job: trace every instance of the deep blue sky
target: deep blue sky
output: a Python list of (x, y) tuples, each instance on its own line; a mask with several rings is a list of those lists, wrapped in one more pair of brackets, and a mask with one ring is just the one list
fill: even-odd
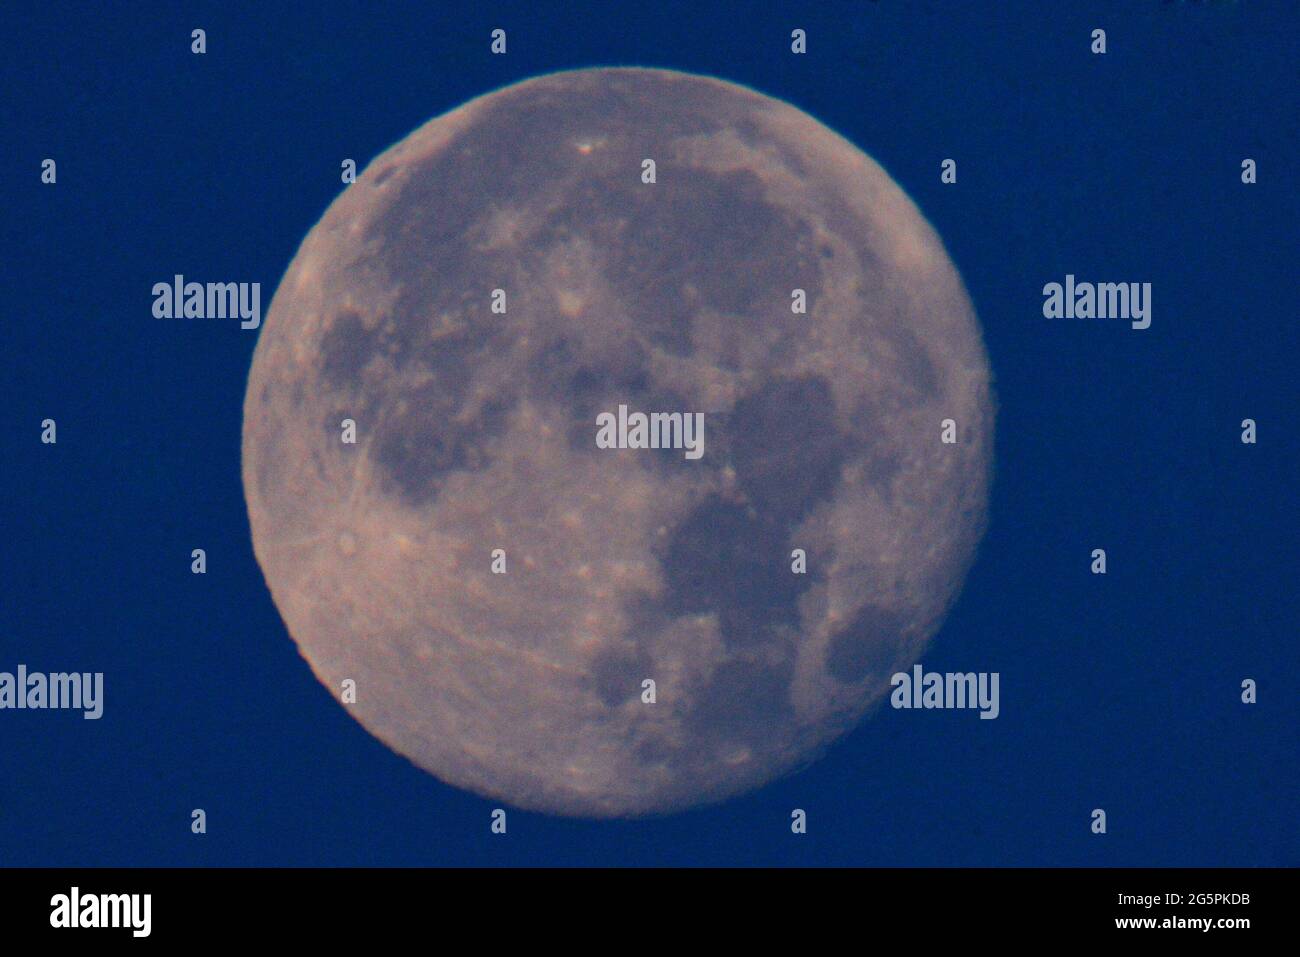
[[(60, 712), (0, 712), (0, 864), (444, 864), (1297, 865), (1296, 322), (1297, 7), (1291, 3), (883, 3), (693, 4), (472, 3), (175, 5), (165, 13), (8, 3), (0, 19), (4, 120), (4, 348), (0, 669), (105, 671), (107, 710), (98, 723)], [(586, 823), (513, 812), (505, 839), (488, 833), (490, 802), (444, 786), (371, 738), (317, 682), (285, 632), (252, 555), (239, 473), (240, 406), (255, 337), (229, 323), (153, 319), (149, 287), (173, 274), (262, 282), (264, 308), (300, 241), (338, 192), (341, 158), (365, 162), (420, 124), (478, 94), (537, 73), (601, 63), (663, 66), (713, 74), (795, 103), (863, 147), (897, 179), (943, 236), (983, 322), (1000, 401), (991, 525), (961, 599), (924, 660), (929, 668), (1001, 672), (1001, 718), (980, 722), (972, 712), (879, 712), (807, 771), (719, 807), (641, 823)], [(1043, 319), (1041, 286), (1070, 272), (1082, 279), (1153, 282), (1153, 326)], [(488, 32), (508, 29), (509, 55), (488, 56)], [(1108, 549), (1110, 574), (1088, 574), (1089, 550)], [(808, 810), (810, 834), (789, 834), (790, 808)], [(189, 574), (190, 548), (208, 549), (208, 575)], [(58, 420), (58, 446), (38, 444), (42, 418)], [(958, 185), (939, 184), (941, 158), (958, 159)], [(58, 186), (39, 184), (39, 162), (58, 159)], [(1259, 420), (1259, 445), (1239, 443), (1242, 418)], [(809, 54), (789, 54), (791, 28), (808, 30)], [(1239, 703), (1241, 678), (1259, 681), (1260, 703)], [(1108, 54), (1089, 54), (1091, 28), (1108, 30)], [(1109, 834), (1089, 834), (1092, 808), (1108, 810)], [(193, 807), (207, 809), (209, 834), (189, 834)], [(208, 54), (189, 53), (191, 28), (208, 30)], [(1259, 184), (1240, 183), (1241, 158), (1258, 160)]]

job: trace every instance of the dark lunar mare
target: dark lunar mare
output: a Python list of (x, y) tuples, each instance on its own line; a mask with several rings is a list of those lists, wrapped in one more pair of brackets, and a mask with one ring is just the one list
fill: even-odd
[(369, 360), (384, 347), (384, 336), (379, 328), (367, 328), (363, 318), (356, 310), (344, 308), (321, 337), (321, 376), (337, 390), (359, 390), (362, 384), (362, 372)]
[[(698, 692), (689, 723), (706, 738), (760, 749), (778, 746), (790, 718), (794, 650), (790, 644), (799, 622), (799, 599), (818, 576), (791, 573), (792, 549), (799, 547), (794, 530), (815, 507), (834, 496), (849, 441), (836, 430), (834, 397), (828, 382), (817, 375), (768, 381), (740, 399), (730, 414), (716, 417), (713, 454), (733, 466), (744, 502), (725, 501), (715, 495), (698, 504), (678, 525), (661, 556), (666, 588), (663, 607), (674, 615), (717, 614), (723, 640), (736, 657), (722, 664)], [(830, 557), (821, 554), (822, 568)]]
[(656, 184), (646, 185), (621, 173), (607, 174), (577, 190), (558, 226), (585, 234), (609, 257), (606, 276), (613, 283), (620, 302), (648, 342), (675, 356), (693, 354), (692, 320), (703, 308), (735, 317), (734, 322), (765, 324), (768, 319), (789, 322), (792, 288), (805, 288), (814, 298), (820, 291), (820, 269), (808, 223), (764, 198), (762, 181), (750, 170), (715, 172), (692, 168), (661, 166)]
[[(712, 171), (675, 164), (667, 145), (679, 137), (718, 133), (717, 106), (704, 104), (707, 89), (683, 86), (681, 100), (665, 108), (660, 81), (630, 75), (593, 91), (540, 85), (520, 95), (482, 105), (482, 113), (439, 152), (414, 163), (385, 213), (370, 225), (366, 243), (379, 248), (368, 268), (403, 263), (390, 333), (367, 328), (355, 312), (343, 311), (323, 337), (321, 377), (335, 390), (357, 397), (358, 411), (378, 423), (373, 455), (387, 486), (415, 506), (430, 502), (451, 470), (482, 467), (505, 415), (489, 413), (467, 422), (454, 419), (467, 393), (467, 372), (483, 349), (506, 343), (479, 340), (511, 326), (488, 311), (490, 289), (521, 283), (544, 289), (543, 264), (551, 250), (577, 237), (599, 256), (597, 267), (637, 332), (601, 365), (579, 362), (571, 345), (559, 340), (536, 361), (550, 398), (561, 397), (571, 418), (566, 437), (572, 448), (594, 448), (595, 416), (622, 403), (638, 411), (691, 411), (690, 400), (652, 384), (646, 365), (647, 346), (684, 358), (694, 353), (692, 322), (703, 308), (735, 317), (735, 322), (789, 321), (790, 289), (803, 287), (814, 301), (819, 294), (822, 257), (806, 221), (765, 197), (763, 181), (752, 170)], [(804, 472), (766, 451), (741, 452), (738, 462), (757, 507), (795, 519), (833, 483), (830, 449), (815, 444)], [(786, 394), (753, 396), (737, 414), (778, 429), (781, 442), (795, 438), (778, 407), (783, 402), (802, 403), (820, 431), (828, 389), (812, 380), (785, 385)], [(405, 411), (398, 411), (392, 388), (362, 388), (362, 372), (381, 350), (398, 374), (413, 364), (432, 371), (433, 383), (419, 388)], [(480, 243), (492, 214), (510, 209), (548, 212), (516, 246), (488, 249)], [(430, 316), (449, 316), (463, 328), (450, 338), (427, 339)], [(759, 135), (751, 120), (740, 113), (729, 118), (748, 142)], [(648, 126), (610, 126), (608, 116), (649, 116)], [(657, 183), (641, 182), (641, 160), (657, 158)], [(681, 469), (681, 455), (654, 455), (656, 468)], [(598, 137), (599, 150), (580, 155), (577, 144)], [(546, 329), (545, 316), (528, 317)]]
[(842, 682), (853, 683), (872, 677), (879, 680), (887, 679), (892, 673), (904, 650), (903, 635), (906, 619), (896, 612), (868, 603), (862, 607), (851, 622), (831, 638), (826, 661), (828, 673)]
[(807, 587), (807, 577), (789, 573), (789, 528), (780, 521), (757, 513), (752, 508), (711, 497), (692, 510), (679, 524), (661, 560), (667, 589), (663, 605), (675, 615), (717, 613), (722, 634), (729, 646), (741, 646), (768, 639), (773, 625), (798, 622), (797, 598)]
[(831, 387), (823, 377), (807, 376), (801, 378), (772, 380), (737, 402), (728, 420), (737, 428), (731, 440), (731, 454), (741, 488), (761, 513), (777, 515), (790, 524), (800, 521), (818, 504), (832, 497), (847, 453), (847, 438), (838, 433), (835, 421), (835, 406)]
[(696, 693), (687, 724), (704, 742), (746, 746), (759, 753), (780, 753), (790, 736), (794, 712), (789, 693), (794, 673), (794, 659), (787, 657), (774, 663), (764, 658), (743, 655), (719, 665), (704, 686)]

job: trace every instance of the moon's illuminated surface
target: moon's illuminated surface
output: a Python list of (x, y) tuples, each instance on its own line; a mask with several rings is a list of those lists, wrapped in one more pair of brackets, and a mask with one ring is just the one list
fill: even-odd
[[(520, 807), (585, 817), (657, 813), (724, 799), (804, 764), (888, 694), (890, 674), (917, 661), (959, 589), (984, 526), (994, 423), (988, 364), (975, 314), (939, 239), (891, 178), (857, 148), (797, 109), (734, 84), (662, 70), (595, 69), (539, 77), (480, 98), (426, 124), (376, 159), (308, 234), (275, 296), (255, 352), (244, 412), (243, 473), (256, 554), (287, 627), (319, 679), (338, 697), (347, 678), (357, 682), (351, 713), (377, 738), (445, 781)], [(633, 411), (704, 411), (704, 457), (691, 462), (679, 451), (597, 449), (595, 415), (624, 403)], [(793, 289), (806, 290), (807, 315), (791, 312)], [(958, 442), (941, 443), (942, 420), (955, 420)], [(807, 552), (807, 574), (792, 572), (792, 550)], [(493, 289), (506, 291), (506, 314), (491, 312)], [(495, 548), (506, 550), (506, 575), (491, 572)], [(340, 422), (355, 420), (357, 443), (344, 444)], [(641, 182), (645, 158), (656, 161), (656, 183)], [(643, 680), (655, 681), (656, 702), (642, 702)]]

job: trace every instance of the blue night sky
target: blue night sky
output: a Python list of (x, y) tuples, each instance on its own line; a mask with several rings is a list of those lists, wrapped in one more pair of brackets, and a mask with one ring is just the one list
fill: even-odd
[[(1297, 13), (1293, 3), (877, 2), (802, 4), (467, 4), (175, 4), (151, 14), (42, 4), (0, 13), (6, 145), (4, 451), (0, 667), (105, 672), (105, 716), (96, 722), (68, 712), (0, 711), (0, 865), (1297, 865), (1296, 425)], [(165, 322), (150, 316), (152, 283), (179, 273), (261, 281), (264, 308), (298, 245), (338, 193), (341, 157), (364, 163), (428, 119), (498, 86), (557, 69), (610, 64), (666, 67), (720, 76), (797, 105), (862, 147), (896, 179), (942, 236), (982, 321), (999, 403), (990, 525), (961, 596), (923, 661), (928, 669), (1001, 673), (1001, 717), (983, 722), (971, 711), (877, 712), (806, 770), (725, 804), (658, 819), (595, 823), (512, 811), (506, 837), (489, 834), (491, 801), (445, 786), (368, 735), (315, 679), (284, 628), (253, 555), (239, 469), (242, 401), (256, 336), (225, 322)], [(1153, 283), (1153, 325), (1043, 318), (1042, 286), (1065, 278)], [(508, 29), (509, 55), (489, 56), (488, 33)], [(40, 160), (58, 159), (58, 186), (39, 183)], [(1088, 573), (1092, 548), (1107, 548), (1109, 574)], [(958, 159), (959, 184), (940, 184), (941, 158)], [(189, 574), (192, 547), (207, 548), (207, 576)], [(790, 834), (790, 808), (808, 811), (809, 834)], [(57, 446), (37, 442), (43, 418), (58, 420)], [(789, 53), (792, 28), (808, 30), (808, 54)], [(190, 809), (207, 810), (208, 834), (190, 834)], [(189, 53), (192, 28), (207, 29), (207, 55)], [(1088, 52), (1093, 27), (1107, 29), (1108, 53)], [(1242, 679), (1258, 681), (1259, 703), (1240, 703)], [(1245, 417), (1259, 422), (1256, 446), (1238, 439)], [(1091, 835), (1089, 814), (1107, 810), (1108, 834)], [(1240, 182), (1244, 157), (1258, 161), (1258, 184)]]

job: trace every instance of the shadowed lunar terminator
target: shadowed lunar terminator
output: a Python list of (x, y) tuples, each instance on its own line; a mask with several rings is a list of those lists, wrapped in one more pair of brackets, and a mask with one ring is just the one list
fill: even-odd
[[(331, 694), (355, 679), (354, 717), (386, 744), (447, 782), (527, 808), (587, 817), (658, 813), (725, 799), (806, 763), (887, 694), (890, 674), (916, 660), (957, 594), (984, 526), (994, 424), (988, 364), (972, 307), (938, 238), (890, 177), (855, 147), (795, 108), (724, 81), (659, 70), (594, 69), (542, 76), (480, 98), (426, 124), (376, 159), (308, 234), (273, 299), (254, 357), (244, 410), (243, 473), (256, 554), (291, 636)], [(705, 412), (704, 457), (690, 462), (677, 450), (597, 449), (596, 416), (623, 403), (636, 410)], [(940, 443), (940, 422), (957, 421), (958, 444)], [(506, 550), (507, 574), (491, 573), (492, 549)], [(807, 291), (807, 315), (791, 312), (793, 289)], [(357, 443), (340, 441), (344, 418), (356, 420)], [(493, 289), (506, 291), (506, 314), (491, 312)], [(793, 550), (807, 553), (807, 574), (792, 573)], [(656, 183), (642, 183), (643, 159), (655, 159)], [(642, 703), (643, 680), (655, 680), (656, 701)]]

